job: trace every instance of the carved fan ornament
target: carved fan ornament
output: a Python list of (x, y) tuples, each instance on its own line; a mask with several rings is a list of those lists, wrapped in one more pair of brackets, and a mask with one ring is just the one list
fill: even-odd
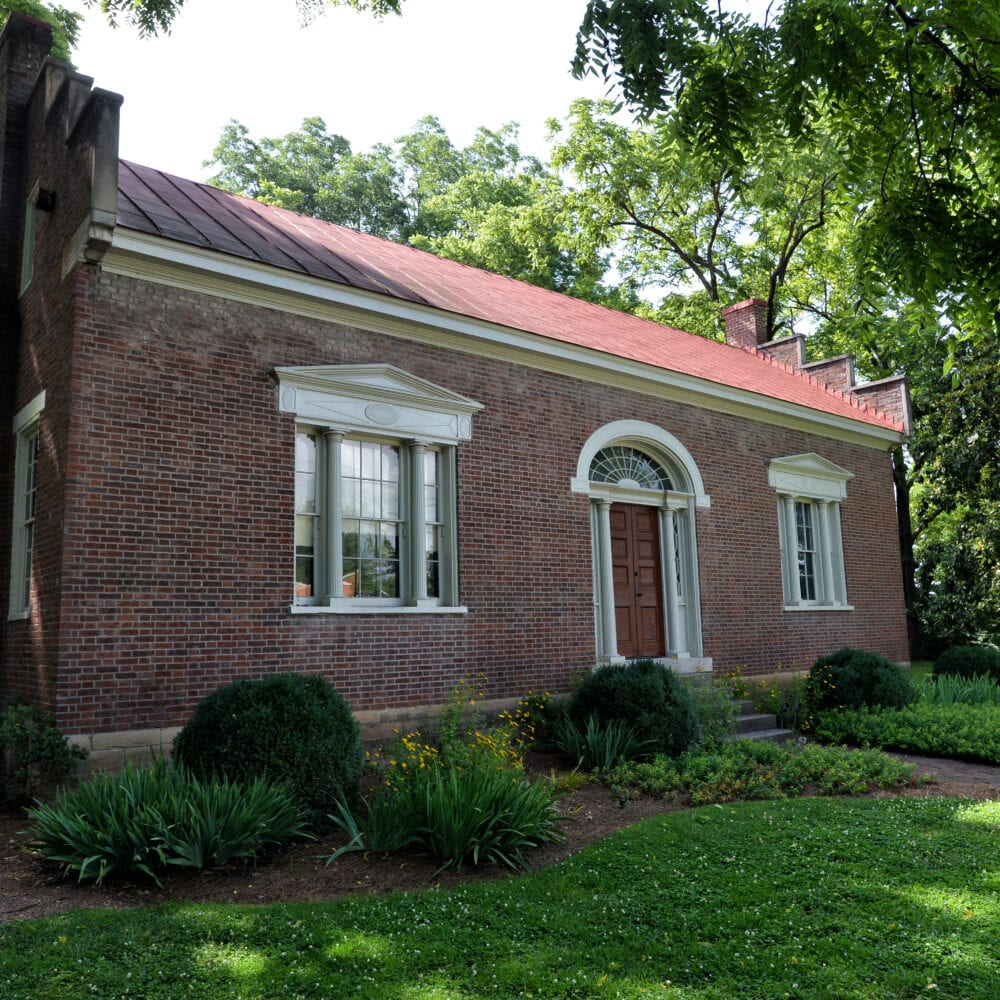
[(664, 491), (672, 490), (670, 478), (662, 466), (654, 459), (638, 449), (628, 446), (617, 445), (604, 448), (596, 454), (591, 464), (589, 477), (591, 482), (601, 483), (629, 488), (637, 488)]

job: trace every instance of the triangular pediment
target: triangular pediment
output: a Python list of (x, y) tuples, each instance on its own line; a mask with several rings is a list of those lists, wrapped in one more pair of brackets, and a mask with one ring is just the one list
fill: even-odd
[(347, 431), (385, 431), (410, 437), (439, 441), (465, 440), (471, 436), (471, 417), (483, 406), (473, 400), (391, 365), (304, 366), (275, 368), (274, 373), (279, 385), (279, 409), (296, 414), (300, 419)]
[(769, 466), (769, 483), (778, 493), (821, 499), (839, 500), (846, 498), (846, 481), (853, 477), (853, 473), (815, 453), (805, 453), (772, 460)]

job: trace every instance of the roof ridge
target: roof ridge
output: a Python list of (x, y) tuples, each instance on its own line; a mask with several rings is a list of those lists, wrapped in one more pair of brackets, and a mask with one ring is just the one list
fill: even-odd
[[(190, 180), (124, 159), (119, 181), (119, 225), (170, 240), (205, 247), (219, 254), (245, 258), (322, 281), (429, 308), (441, 314), (531, 335), (553, 344), (573, 345), (605, 356), (609, 362), (635, 362), (723, 387), (740, 389), (778, 401), (795, 404), (825, 415), (874, 424), (897, 432), (901, 425), (889, 416), (869, 408), (756, 349), (745, 350), (634, 313), (450, 259), (407, 243), (400, 243), (215, 187), (210, 182)], [(217, 227), (204, 235), (196, 224), (205, 210)], [(766, 357), (774, 368), (763, 368), (747, 358), (747, 354)], [(161, 211), (171, 224), (161, 231), (156, 220)], [(740, 351), (739, 356), (725, 353), (726, 348)], [(188, 201), (200, 209), (190, 212)]]

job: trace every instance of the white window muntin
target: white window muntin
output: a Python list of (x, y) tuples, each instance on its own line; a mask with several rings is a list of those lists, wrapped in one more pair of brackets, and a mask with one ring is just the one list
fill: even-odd
[(769, 482), (778, 495), (778, 522), (785, 610), (853, 610), (847, 600), (842, 538), (840, 501), (847, 497), (847, 482), (853, 474), (816, 454), (811, 453), (772, 460), (769, 467)]
[(22, 619), (30, 617), (33, 558), (36, 537), (35, 520), (38, 484), (37, 480), (40, 416), (45, 404), (44, 390), (16, 414), (13, 423), (15, 440), (14, 493), (10, 585), (8, 611), (8, 620)]
[[(296, 610), (349, 613), (387, 611), (462, 611), (458, 604), (456, 469), (456, 443), (471, 437), (471, 418), (481, 405), (388, 365), (338, 366), (277, 369), (280, 409), (295, 412), (300, 419), (297, 430), (315, 442), (315, 498), (311, 510), (297, 512), (297, 527), (307, 519), (313, 520), (314, 564), (312, 593), (306, 595), (298, 577), (309, 556), (296, 551)], [(398, 514), (366, 519), (383, 527), (398, 523), (398, 584), (393, 588), (360, 586), (360, 571), (343, 532), (347, 522), (366, 520), (344, 510), (342, 466), (345, 448), (356, 442), (370, 442), (398, 454), (399, 476)], [(309, 506), (305, 481), (297, 481), (296, 509)], [(374, 431), (391, 426), (393, 434)], [(387, 597), (389, 588), (398, 592)]]

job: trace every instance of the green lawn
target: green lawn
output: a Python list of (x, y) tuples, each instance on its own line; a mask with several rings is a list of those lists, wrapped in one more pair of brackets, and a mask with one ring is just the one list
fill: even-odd
[(601, 842), (554, 869), (519, 878), (385, 898), (356, 898), (333, 904), (252, 907), (184, 905), (123, 912), (89, 911), (0, 927), (0, 998), (147, 998), (399, 998), (545, 997), (755, 998), (948, 998), (972, 1000), (1000, 995), (1000, 804), (912, 799), (803, 799), (703, 807), (646, 821)]

